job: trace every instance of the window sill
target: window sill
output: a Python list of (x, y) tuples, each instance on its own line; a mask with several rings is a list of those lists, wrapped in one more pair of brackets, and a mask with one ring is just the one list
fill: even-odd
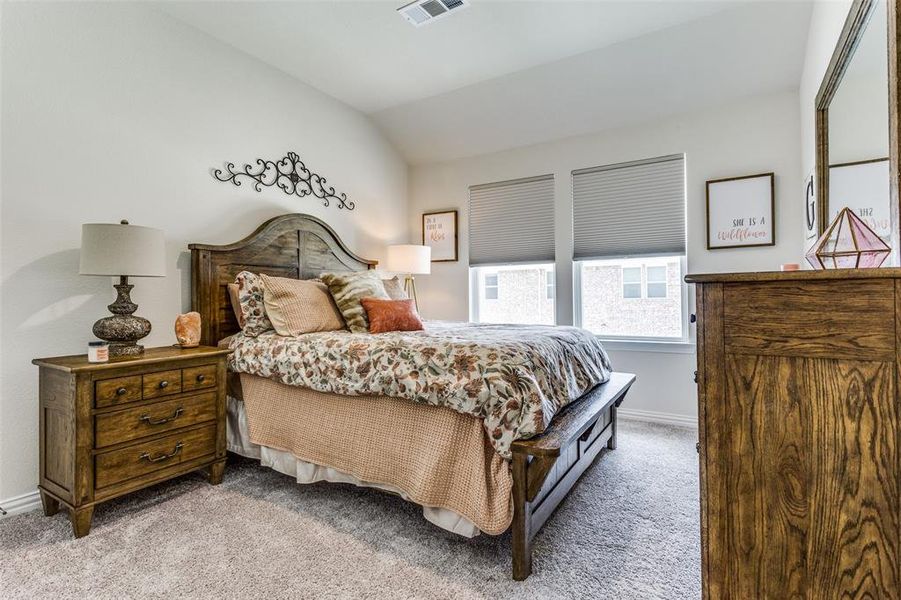
[(614, 352), (651, 352), (675, 354), (694, 354), (696, 351), (696, 345), (691, 342), (685, 342), (677, 341), (673, 342), (644, 340), (606, 339), (599, 337), (606, 350)]

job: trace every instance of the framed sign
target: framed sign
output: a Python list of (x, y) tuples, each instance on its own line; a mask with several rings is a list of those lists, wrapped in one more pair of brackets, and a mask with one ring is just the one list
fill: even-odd
[(458, 260), (458, 247), (457, 234), (458, 214), (456, 210), (422, 214), (422, 244), (431, 247), (431, 262), (452, 262)]
[(763, 174), (706, 181), (707, 209), (707, 248), (711, 250), (716, 249), (767, 246), (775, 245), (774, 209), (774, 173)]
[(876, 233), (886, 243), (891, 243), (891, 232), (889, 158), (870, 160), (843, 164), (829, 165), (829, 224), (833, 221), (843, 207), (848, 207)]

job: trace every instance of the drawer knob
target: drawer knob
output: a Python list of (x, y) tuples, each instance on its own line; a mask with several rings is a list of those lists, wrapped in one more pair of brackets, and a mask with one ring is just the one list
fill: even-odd
[(696, 314), (692, 313), (690, 316), (690, 323), (695, 323), (697, 322), (697, 318)]
[(693, 378), (694, 382), (697, 383), (698, 383), (698, 371), (694, 371)]
[(198, 374), (196, 377), (196, 381), (198, 382), (202, 382), (206, 380), (205, 375), (201, 374)]
[(171, 453), (167, 454), (162, 454), (154, 456), (146, 452), (140, 455), (139, 460), (146, 460), (152, 463), (164, 461), (172, 458), (179, 454), (183, 446), (183, 442), (178, 442)]
[(164, 380), (159, 383), (159, 387), (160, 389), (164, 389), (168, 387), (169, 383), (168, 381)]
[(176, 419), (183, 413), (183, 407), (178, 407), (172, 416), (159, 419), (152, 419), (149, 414), (144, 414), (139, 417), (139, 420), (147, 423), (150, 425), (160, 425)]
[(127, 389), (124, 387), (119, 387), (116, 391), (116, 395), (118, 396), (122, 396), (126, 394), (127, 393)]

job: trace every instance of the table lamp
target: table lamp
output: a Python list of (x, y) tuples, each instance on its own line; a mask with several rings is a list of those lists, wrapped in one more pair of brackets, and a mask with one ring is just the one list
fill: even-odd
[(386, 269), (393, 272), (406, 274), (404, 288), (409, 298), (413, 299), (418, 313), (419, 310), (415, 287), (414, 274), (429, 274), (431, 263), (431, 247), (427, 246), (403, 244), (404, 245), (392, 245), (388, 247), (386, 265)]
[(163, 233), (160, 229), (130, 225), (125, 219), (119, 224), (83, 224), (79, 274), (86, 275), (120, 276), (119, 284), (113, 286), (118, 294), (116, 300), (107, 307), (113, 315), (97, 320), (93, 326), (93, 334), (109, 343), (109, 357), (140, 356), (145, 348), (136, 342), (147, 336), (152, 329), (149, 320), (133, 315), (138, 306), (130, 300), (130, 292), (134, 286), (128, 283), (128, 277), (160, 277), (165, 275), (165, 250)]

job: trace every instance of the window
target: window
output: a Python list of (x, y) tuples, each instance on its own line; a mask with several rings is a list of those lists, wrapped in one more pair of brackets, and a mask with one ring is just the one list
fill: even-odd
[(642, 298), (641, 287), (641, 267), (625, 267), (621, 269), (623, 284), (623, 293), (622, 295), (624, 299), (638, 298)]
[(555, 324), (555, 297), (549, 297), (550, 290), (548, 282), (554, 282), (554, 264), (527, 264), (506, 266), (476, 267), (471, 269), (471, 286), (474, 291), (471, 318), (474, 322), (488, 323)]
[(668, 296), (667, 289), (667, 266), (646, 266), (646, 298), (665, 298)]
[[(667, 282), (667, 267), (663, 265), (644, 265), (638, 266), (621, 268), (623, 287), (622, 298), (627, 299), (658, 298), (664, 298), (668, 297)], [(643, 271), (645, 274), (643, 283), (642, 276)], [(593, 261), (599, 263), (604, 261)]]
[(555, 257), (554, 220), (554, 179), (552, 174), (534, 177), (470, 186), (469, 221), (470, 317), (474, 322), (496, 323), (555, 324), (555, 290), (553, 261)]
[(574, 276), (575, 324), (606, 338), (663, 341), (687, 341), (687, 291), (682, 280), (685, 262), (685, 163), (683, 154), (662, 157), (579, 170), (572, 173), (573, 196)]
[(498, 274), (489, 275), (485, 274), (484, 295), (485, 300), (498, 300)]
[(684, 339), (684, 303), (682, 276), (683, 256), (668, 256), (648, 258), (594, 260), (579, 261), (575, 264), (577, 323), (595, 334), (609, 338), (634, 338), (676, 341)]

